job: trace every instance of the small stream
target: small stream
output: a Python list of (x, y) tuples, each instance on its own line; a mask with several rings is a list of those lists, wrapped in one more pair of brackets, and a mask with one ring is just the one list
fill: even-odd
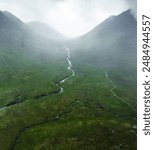
[(116, 86), (114, 85), (112, 80), (110, 79), (109, 78), (108, 72), (106, 71), (105, 70), (105, 75), (107, 80), (111, 83), (112, 87), (110, 90), (113, 96), (115, 97), (130, 107), (132, 110), (136, 111), (136, 109), (128, 102), (130, 101), (126, 99), (126, 98), (118, 96), (114, 91), (115, 88), (116, 90)]
[(62, 84), (68, 79), (72, 76), (76, 75), (75, 74), (75, 72), (72, 68), (72, 65), (70, 53), (70, 49), (66, 46), (64, 46), (64, 48), (67, 52), (67, 58), (66, 59), (68, 63), (68, 65), (67, 69), (71, 71), (73, 73), (71, 75), (63, 79), (56, 84), (60, 89), (59, 93), (63, 93), (64, 92), (64, 88), (60, 85)]
[[(66, 80), (70, 78), (70, 77), (75, 75), (75, 71), (72, 69), (72, 65), (70, 53), (70, 49), (66, 46), (62, 47), (66, 50), (67, 54), (66, 61), (67, 59), (68, 65), (67, 69), (71, 71), (72, 73), (72, 74), (68, 76), (56, 83), (56, 87), (57, 86), (60, 88), (59, 91), (51, 94), (43, 94), (36, 97), (35, 99), (39, 99), (46, 96), (50, 96), (54, 94), (59, 94), (64, 92), (64, 89), (62, 85)], [(21, 103), (25, 103), (23, 102), (17, 102), (19, 103), (14, 103), (9, 105), (8, 107), (8, 105), (4, 107), (0, 107), (0, 111), (1, 110), (5, 109), (12, 105), (15, 105)]]

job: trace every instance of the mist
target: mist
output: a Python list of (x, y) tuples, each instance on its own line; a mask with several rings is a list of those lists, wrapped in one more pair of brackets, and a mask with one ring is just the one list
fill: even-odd
[(35, 20), (43, 22), (49, 25), (61, 33), (69, 37), (74, 37), (79, 36), (86, 33), (99, 24), (107, 18), (112, 15), (116, 15), (128, 9), (132, 9), (133, 14), (136, 16), (136, 0), (117, 0), (116, 2), (113, 0), (107, 0), (109, 1), (103, 0), (84, 0), (86, 1), (80, 0), (35, 0), (31, 1), (23, 0), (1, 0), (0, 3), (0, 10), (5, 10), (9, 11), (22, 20), (22, 21), (27, 22), (35, 21)]

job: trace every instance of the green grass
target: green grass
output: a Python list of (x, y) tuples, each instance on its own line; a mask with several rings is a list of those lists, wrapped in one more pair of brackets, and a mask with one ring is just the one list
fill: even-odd
[(46, 94), (51, 93), (57, 90), (57, 85), (56, 87), (55, 82), (61, 78), (63, 78), (68, 74), (69, 74), (67, 70), (67, 62), (64, 55), (62, 58), (57, 59), (55, 58), (50, 54), (48, 57), (43, 55), (39, 56), (36, 55), (35, 57), (30, 55), (31, 54), (25, 54), (24, 50), (20, 49), (16, 50), (12, 49), (9, 51), (1, 49), (0, 50), (0, 64), (1, 62), (0, 71), (0, 107), (3, 107), (13, 101), (16, 101), (16, 99), (19, 99), (19, 101), (24, 101), (28, 99), (31, 99), (41, 94)]
[[(133, 126), (136, 125), (136, 119), (133, 117), (118, 117), (116, 114), (120, 116), (136, 114), (135, 110), (112, 94), (111, 90), (114, 86), (106, 78), (104, 68), (98, 68), (88, 64), (81, 65), (77, 64), (73, 66), (76, 72), (75, 77), (71, 77), (62, 85), (64, 88), (64, 93), (48, 96), (38, 99), (33, 99), (34, 95), (50, 91), (55, 88), (56, 88), (54, 82), (60, 79), (68, 73), (64, 74), (61, 69), (63, 67), (54, 67), (58, 65), (53, 64), (54, 68), (51, 64), (51, 70), (48, 65), (40, 73), (39, 69), (30, 74), (30, 78), (25, 82), (19, 79), (19, 83), (15, 82), (18, 86), (26, 90), (20, 95), (27, 96), (24, 103), (11, 106), (6, 109), (0, 110), (0, 145), (1, 145), (0, 149), (7, 149), (15, 144), (14, 149), (19, 150), (29, 150), (54, 149), (58, 150), (73, 149), (99, 149), (114, 150), (120, 148), (124, 150), (136, 150), (136, 130)], [(125, 88), (122, 87), (126, 85), (120, 84), (113, 78), (116, 73), (112, 74), (109, 70), (109, 77), (117, 87), (114, 91), (119, 96), (123, 97), (122, 91), (126, 93), (125, 97), (131, 105), (136, 106), (136, 100), (135, 102), (136, 95), (131, 93), (131, 87), (133, 84)], [(60, 120), (56, 119), (58, 115), (63, 113), (68, 112), (60, 117)], [(7, 85), (6, 89), (2, 89), (4, 93), (8, 90)], [(6, 95), (12, 97), (12, 93), (7, 94)], [(25, 131), (20, 132), (23, 128)], [(35, 89), (36, 93), (31, 89)], [(67, 69), (65, 65), (64, 70)], [(36, 82), (39, 80), (39, 84)], [(130, 99), (132, 96), (134, 99)], [(5, 98), (9, 101), (7, 97)], [(16, 90), (16, 86), (14, 90)], [(18, 139), (16, 139), (18, 135)]]

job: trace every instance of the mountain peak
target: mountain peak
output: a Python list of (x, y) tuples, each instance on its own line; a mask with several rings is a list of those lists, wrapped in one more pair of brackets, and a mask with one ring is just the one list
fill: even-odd
[(92, 36), (90, 37), (96, 36), (103, 37), (104, 35), (108, 36), (110, 32), (111, 33), (117, 34), (126, 32), (131, 30), (131, 31), (134, 30), (135, 32), (136, 28), (135, 29), (136, 25), (136, 20), (133, 15), (131, 11), (131, 9), (129, 9), (123, 12), (118, 15), (115, 15), (111, 16), (105, 20), (101, 23), (88, 33), (84, 36)]
[(20, 22), (22, 22), (20, 19), (8, 11), (0, 11), (3, 15), (9, 19)]
[(0, 11), (0, 27), (15, 27), (15, 29), (18, 25), (19, 26), (23, 25), (23, 22), (18, 18), (11, 13), (7, 11)]
[(133, 17), (135, 19), (131, 9), (129, 9), (123, 12), (116, 16), (123, 18), (121, 17)]
[(127, 14), (131, 14), (131, 9), (127, 9), (129, 10), (126, 10), (118, 15), (121, 15), (124, 14), (122, 15)]

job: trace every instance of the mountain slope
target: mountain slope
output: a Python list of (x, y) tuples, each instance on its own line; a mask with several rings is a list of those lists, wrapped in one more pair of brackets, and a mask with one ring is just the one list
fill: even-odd
[(96, 27), (91, 31), (85, 35), (80, 37), (79, 38), (74, 40), (74, 45), (72, 45), (73, 50), (74, 48), (74, 57), (77, 59), (82, 59), (96, 65), (107, 67), (112, 67), (110, 68), (122, 66), (123, 67), (127, 65), (128, 66), (135, 67), (136, 61), (136, 31), (137, 33), (136, 25), (136, 21), (130, 10), (128, 10), (116, 16), (112, 16), (107, 19)]
[(66, 38), (62, 35), (53, 29), (48, 25), (44, 23), (36, 21), (32, 21), (34, 22), (29, 22), (28, 25), (33, 31), (39, 35), (52, 40), (66, 40)]
[(8, 27), (13, 28), (20, 28), (24, 23), (18, 18), (9, 12), (7, 11), (3, 11), (5, 12), (0, 11), (0, 19), (1, 23), (0, 21), (0, 27), (3, 28), (10, 28)]
[[(100, 24), (88, 33), (76, 39), (72, 40), (70, 46), (72, 50), (71, 56), (72, 55), (74, 70), (80, 74), (80, 76), (88, 76), (84, 74), (86, 68), (90, 73), (90, 70), (94, 72), (93, 68), (100, 70), (105, 71), (107, 79), (110, 79), (110, 83), (114, 86), (111, 90), (111, 94), (117, 95), (121, 97), (126, 98), (126, 103), (132, 103), (134, 108), (136, 108), (136, 100), (137, 90), (136, 91), (137, 78), (137, 24), (136, 20), (132, 14), (130, 9), (116, 16), (112, 16), (107, 19)], [(90, 86), (96, 86), (94, 84)], [(113, 102), (109, 104), (111, 106)]]
[[(51, 90), (51, 88), (56, 86), (50, 80), (55, 77), (60, 70), (66, 70), (62, 68), (66, 65), (65, 57), (66, 53), (63, 48), (62, 49), (63, 44), (62, 40), (57, 41), (49, 39), (35, 33), (28, 25), (24, 23), (19, 19), (10, 13), (8, 12), (0, 12), (0, 71), (0, 87), (1, 91), (0, 96), (1, 98), (0, 103), (0, 107), (6, 106), (11, 102), (16, 100), (20, 94), (20, 98), (19, 102), (27, 100), (29, 98), (35, 97), (40, 91), (42, 89), (42, 93)], [(48, 89), (44, 88), (49, 82), (51, 82), (52, 87)], [(58, 62), (63, 62), (59, 65)], [(33, 79), (35, 76), (35, 80)], [(7, 93), (10, 92), (10, 94)], [(52, 33), (52, 28), (51, 31)]]

